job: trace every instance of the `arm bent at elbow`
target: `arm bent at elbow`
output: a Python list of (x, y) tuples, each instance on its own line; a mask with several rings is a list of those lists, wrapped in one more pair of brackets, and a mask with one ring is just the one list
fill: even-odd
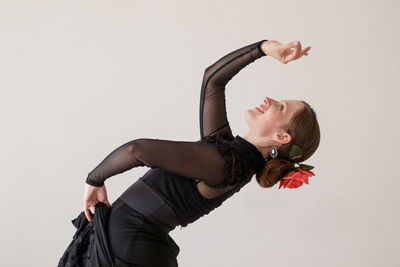
[(178, 141), (142, 138), (133, 140), (119, 147), (112, 152), (92, 171), (88, 174), (87, 183), (94, 186), (102, 186), (107, 178), (119, 173), (121, 173), (138, 166), (157, 167), (170, 171), (189, 178), (203, 180), (211, 184), (217, 184), (223, 182), (225, 178), (225, 170), (224, 168), (227, 163), (215, 145), (199, 141), (194, 142), (188, 141)]

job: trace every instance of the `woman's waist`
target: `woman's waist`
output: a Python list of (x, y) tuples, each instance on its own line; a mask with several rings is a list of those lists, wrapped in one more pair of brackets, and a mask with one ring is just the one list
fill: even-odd
[(155, 191), (152, 187), (145, 182), (141, 177), (124, 192), (119, 198), (123, 201), (129, 206), (133, 209), (141, 214), (151, 223), (162, 231), (167, 233), (173, 230), (176, 226), (180, 224), (178, 217), (172, 208), (167, 202), (166, 200), (161, 197), (159, 193)]

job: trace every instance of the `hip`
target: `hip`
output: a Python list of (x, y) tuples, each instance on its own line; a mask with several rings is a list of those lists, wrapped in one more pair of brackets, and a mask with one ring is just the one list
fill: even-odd
[(107, 228), (109, 236), (110, 246), (113, 256), (117, 258), (116, 262), (121, 262), (120, 266), (136, 266), (134, 264), (145, 266), (178, 266), (177, 259), (180, 249), (179, 247), (167, 232), (164, 232), (157, 228), (144, 216), (133, 209), (122, 200), (118, 198), (112, 205), (111, 211)]

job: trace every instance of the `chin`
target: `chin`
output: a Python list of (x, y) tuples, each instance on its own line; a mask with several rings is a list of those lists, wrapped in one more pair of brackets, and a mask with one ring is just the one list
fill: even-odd
[(251, 127), (252, 123), (254, 119), (255, 113), (254, 115), (254, 110), (251, 110), (249, 109), (245, 111), (245, 118), (248, 126)]

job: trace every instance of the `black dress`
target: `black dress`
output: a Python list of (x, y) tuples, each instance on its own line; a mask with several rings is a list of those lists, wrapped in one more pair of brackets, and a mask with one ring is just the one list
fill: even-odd
[[(249, 182), (254, 174), (262, 169), (265, 163), (263, 156), (256, 147), (239, 136), (233, 136), (226, 116), (225, 95), (225, 85), (244, 67), (265, 55), (261, 49), (262, 40), (236, 50), (221, 58), (205, 70), (201, 89), (200, 108), (200, 140), (192, 142), (142, 138), (130, 141), (115, 149), (95, 168), (88, 175), (86, 183), (95, 186), (102, 186), (107, 178), (139, 166), (147, 166), (151, 169), (141, 177), (116, 200), (110, 209), (100, 202), (96, 207), (96, 214), (90, 224), (86, 219), (83, 212), (72, 222), (78, 231), (59, 263), (60, 266), (179, 266), (176, 259), (179, 252), (179, 247), (170, 236), (169, 232), (179, 225), (184, 227), (212, 211)], [(201, 195), (196, 184), (202, 180), (207, 186), (221, 189), (230, 188), (214, 198), (206, 198)], [(75, 262), (76, 265), (68, 265), (68, 262)]]

